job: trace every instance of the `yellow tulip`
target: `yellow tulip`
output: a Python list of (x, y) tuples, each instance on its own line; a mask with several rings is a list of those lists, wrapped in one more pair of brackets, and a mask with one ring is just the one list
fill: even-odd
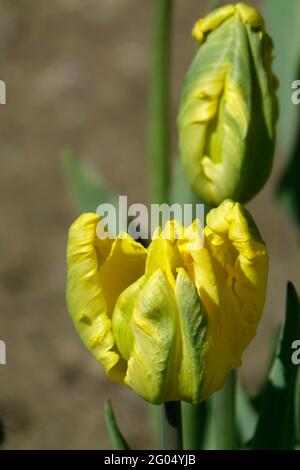
[(96, 231), (100, 218), (95, 214), (82, 214), (70, 228), (67, 254), (68, 269), (67, 300), (69, 311), (75, 326), (84, 344), (104, 367), (108, 378), (127, 385), (147, 401), (156, 404), (173, 400), (181, 400), (198, 403), (206, 399), (223, 385), (227, 373), (241, 364), (241, 355), (255, 334), (263, 309), (267, 284), (268, 258), (265, 246), (250, 215), (240, 204), (226, 200), (218, 208), (211, 210), (207, 217), (207, 224), (202, 233), (197, 220), (188, 228), (182, 227), (179, 222), (170, 220), (163, 231), (158, 228), (154, 234), (149, 249), (145, 248), (125, 233), (113, 240), (97, 238)]
[(193, 34), (199, 45), (199, 49), (188, 71), (182, 93), (178, 118), (179, 144), (181, 159), (189, 182), (204, 203), (214, 206), (228, 198), (244, 203), (256, 195), (265, 184), (270, 174), (272, 166), (276, 133), (275, 126), (278, 116), (276, 90), (278, 83), (272, 72), (272, 41), (266, 32), (263, 18), (257, 10), (243, 3), (234, 5), (226, 5), (210, 13), (194, 25)]

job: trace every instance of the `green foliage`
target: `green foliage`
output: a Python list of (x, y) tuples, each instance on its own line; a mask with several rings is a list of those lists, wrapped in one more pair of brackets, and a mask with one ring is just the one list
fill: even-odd
[(264, 0), (263, 5), (268, 29), (273, 37), (275, 46), (274, 68), (280, 82), (279, 94), (280, 106), (279, 134), (280, 140), (280, 147), (289, 157), (289, 162), (278, 189), (279, 201), (299, 225), (300, 223), (300, 187), (299, 183), (300, 165), (300, 137), (299, 133), (300, 117), (299, 106), (294, 105), (291, 100), (292, 90), (291, 85), (294, 80), (299, 79), (300, 47), (300, 32), (299, 28), (300, 8), (300, 4), (299, 0)]
[(291, 86), (292, 82), (298, 78), (297, 74), (300, 57), (300, 32), (299, 28), (300, 8), (300, 4), (299, 0), (264, 0), (262, 4), (268, 31), (273, 39), (275, 47), (274, 50), (274, 70), (279, 79), (280, 85), (278, 92), (280, 104), (279, 135), (281, 144), (284, 151), (289, 153), (292, 149), (295, 135), (297, 128), (297, 106), (293, 105), (291, 99), (291, 95), (292, 91)]
[[(289, 163), (287, 167), (278, 189), (278, 195), (279, 199), (283, 206), (300, 226), (300, 186), (299, 182), (300, 168), (300, 133), (299, 133), (296, 144)], [(299, 123), (300, 125), (300, 118)]]
[[(278, 194), (279, 200), (283, 206), (294, 220), (300, 225), (300, 187), (299, 183), (300, 167), (300, 134), (299, 131), (287, 166), (278, 188)], [(300, 106), (293, 105), (297, 112), (295, 120), (299, 130), (300, 124)], [(297, 77), (300, 77), (300, 66)], [(300, 50), (299, 52), (299, 64), (300, 62)]]
[(279, 450), (294, 449), (297, 443), (297, 421), (296, 410), (299, 405), (299, 393), (296, 393), (297, 381), (297, 374), (299, 370), (299, 366), (293, 364), (291, 356), (293, 351), (291, 346), (294, 340), (300, 338), (300, 303), (299, 298), (293, 285), (289, 282), (287, 292), (286, 316), (280, 339), (277, 353), (275, 356), (268, 381), (260, 399), (259, 416), (254, 436), (251, 442), (251, 449), (275, 449)]
[(97, 175), (80, 160), (74, 153), (69, 151), (63, 157), (63, 174), (75, 201), (82, 212), (95, 212), (99, 204), (104, 203), (113, 203), (115, 197), (113, 193), (109, 188), (103, 177)]
[(253, 436), (255, 431), (258, 419), (258, 411), (255, 407), (253, 401), (251, 401), (246, 391), (243, 387), (241, 383), (237, 383), (236, 396), (236, 419), (238, 435), (238, 441), (239, 447), (243, 448), (247, 448), (247, 443), (249, 443)]
[(129, 447), (126, 441), (122, 435), (117, 424), (112, 407), (111, 403), (108, 399), (105, 404), (104, 411), (105, 419), (108, 433), (114, 450), (129, 450)]

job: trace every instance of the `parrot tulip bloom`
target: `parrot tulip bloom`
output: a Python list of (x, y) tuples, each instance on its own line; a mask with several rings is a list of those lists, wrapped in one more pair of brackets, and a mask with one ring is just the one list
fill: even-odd
[(275, 92), (278, 84), (271, 68), (273, 47), (271, 38), (266, 34), (263, 17), (253, 8), (241, 2), (235, 5), (227, 5), (212, 12), (195, 24), (193, 35), (200, 46), (188, 72), (182, 94), (178, 119), (179, 145), (182, 162), (190, 184), (203, 202), (215, 206), (227, 198), (244, 203), (257, 194), (264, 185), (270, 174), (272, 166), (275, 141), (275, 126), (278, 116), (277, 98)]
[[(75, 326), (84, 344), (104, 367), (108, 378), (127, 385), (147, 401), (156, 404), (173, 400), (181, 400), (198, 403), (206, 399), (223, 385), (227, 373), (240, 365), (242, 353), (256, 333), (256, 329), (262, 314), (267, 286), (268, 258), (265, 246), (250, 215), (240, 204), (226, 200), (218, 208), (211, 210), (207, 217), (207, 224), (202, 233), (196, 219), (189, 228), (183, 228), (177, 221), (170, 221), (163, 231), (158, 228), (152, 238), (149, 248), (145, 248), (126, 234), (113, 239), (97, 239), (96, 231), (100, 218), (94, 213), (81, 215), (70, 228), (67, 255), (68, 268), (67, 299), (69, 311)], [(181, 229), (182, 236), (176, 237)]]

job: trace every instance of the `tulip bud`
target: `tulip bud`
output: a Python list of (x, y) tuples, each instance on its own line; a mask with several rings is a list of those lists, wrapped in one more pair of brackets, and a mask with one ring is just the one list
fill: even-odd
[(267, 283), (268, 259), (266, 248), (248, 212), (237, 203), (227, 200), (208, 214), (206, 226), (202, 233), (197, 220), (187, 229), (175, 221), (169, 222), (164, 230), (157, 229), (148, 250), (125, 234), (114, 239), (97, 239), (97, 229), (100, 219), (96, 214), (84, 214), (75, 221), (70, 230), (67, 254), (68, 268), (67, 301), (72, 320), (84, 344), (104, 367), (108, 378), (127, 385), (148, 402), (157, 404), (173, 400), (181, 400), (199, 404), (222, 386), (228, 372), (240, 365), (242, 353), (254, 336), (263, 310)]
[(277, 81), (271, 70), (273, 43), (265, 30), (264, 21), (258, 11), (243, 3), (222, 7), (212, 12), (195, 24), (193, 34), (200, 47), (190, 67), (185, 81), (181, 99), (178, 120), (180, 154), (189, 182), (204, 203), (211, 205), (219, 205), (226, 197), (243, 203), (249, 200), (263, 187), (271, 172), (275, 140), (275, 126), (278, 116), (276, 91)]

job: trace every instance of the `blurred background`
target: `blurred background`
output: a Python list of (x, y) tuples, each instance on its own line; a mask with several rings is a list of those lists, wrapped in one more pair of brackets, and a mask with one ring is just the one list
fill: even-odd
[[(111, 397), (121, 429), (129, 440), (138, 448), (154, 447), (148, 408), (133, 392), (107, 381), (101, 367), (82, 346), (68, 317), (64, 297), (66, 271), (65, 252), (68, 227), (79, 213), (62, 175), (61, 157), (65, 149), (72, 148), (84, 162), (100, 174), (121, 194), (128, 195), (129, 203), (147, 201), (146, 169), (147, 145), (147, 90), (151, 0), (22, 0), (0, 0), (0, 78), (7, 84), (7, 105), (0, 105), (0, 247), (0, 338), (6, 342), (7, 365), (0, 365), (0, 417), (6, 429), (7, 436), (3, 447), (13, 449), (43, 449), (110, 448), (103, 417), (103, 405), (106, 398)], [(282, 118), (273, 174), (266, 188), (248, 205), (269, 248), (271, 263), (268, 297), (265, 313), (258, 335), (246, 353), (240, 375), (249, 392), (254, 394), (263, 383), (272, 349), (272, 342), (284, 313), (286, 282), (289, 278), (300, 289), (300, 265), (299, 232), (289, 216), (276, 202), (274, 193), (288, 160), (294, 141), (298, 110), (291, 103), (291, 82), (297, 79), (297, 62), (300, 41), (288, 36), (300, 18), (290, 14), (286, 0), (267, 0), (248, 3), (266, 8), (268, 29), (274, 34), (277, 73), (282, 80), (281, 101), (285, 114)], [(172, 134), (174, 155), (176, 151), (176, 115), (183, 78), (197, 48), (190, 34), (193, 23), (208, 9), (208, 2), (199, 0), (178, 0), (175, 4), (172, 61)]]

